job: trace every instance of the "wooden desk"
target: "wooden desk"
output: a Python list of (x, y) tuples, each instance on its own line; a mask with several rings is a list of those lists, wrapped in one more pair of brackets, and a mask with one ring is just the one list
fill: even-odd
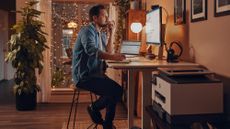
[(157, 70), (157, 68), (162, 67), (184, 67), (199, 66), (198, 64), (185, 62), (173, 63), (169, 63), (165, 60), (148, 60), (143, 57), (138, 57), (131, 59), (132, 61), (129, 63), (108, 63), (108, 67), (116, 69), (124, 69), (128, 71), (128, 119), (128, 129), (132, 128), (134, 124), (134, 115), (135, 87), (135, 80), (134, 76), (133, 76), (135, 72), (142, 72), (143, 76), (142, 95), (141, 100), (142, 98), (142, 105), (141, 128), (144, 129), (150, 129), (150, 118), (146, 111), (144, 107), (148, 106), (146, 105), (151, 105), (151, 95), (152, 90), (151, 86), (152, 72)]

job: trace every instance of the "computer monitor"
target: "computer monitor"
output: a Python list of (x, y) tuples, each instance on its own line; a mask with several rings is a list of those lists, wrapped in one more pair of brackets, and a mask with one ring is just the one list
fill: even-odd
[(153, 44), (162, 45), (162, 28), (161, 30), (162, 26), (162, 11), (161, 7), (157, 6), (157, 7), (152, 8), (152, 10), (147, 13), (146, 16), (146, 43), (149, 44)]

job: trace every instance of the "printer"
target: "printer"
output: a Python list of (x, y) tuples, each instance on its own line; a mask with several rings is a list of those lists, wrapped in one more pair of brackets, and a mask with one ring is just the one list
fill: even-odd
[(159, 74), (153, 74), (152, 93), (153, 107), (160, 115), (164, 119), (169, 123), (179, 123), (186, 120), (191, 121), (194, 117), (194, 121), (205, 119), (206, 120), (217, 120), (222, 115), (223, 111), (223, 86), (222, 82), (214, 78), (212, 72), (209, 71), (202, 68), (197, 67), (189, 68), (159, 68)]

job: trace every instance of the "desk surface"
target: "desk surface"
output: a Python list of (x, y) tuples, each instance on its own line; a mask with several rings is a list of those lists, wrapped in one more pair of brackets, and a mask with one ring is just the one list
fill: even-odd
[(152, 69), (150, 68), (163, 67), (186, 67), (199, 66), (199, 64), (186, 62), (170, 63), (165, 60), (159, 60), (153, 59), (155, 60), (149, 60), (143, 57), (136, 57), (134, 58), (130, 58), (131, 62), (127, 63), (118, 63), (120, 62), (112, 63), (108, 63), (108, 65), (110, 68), (121, 69), (134, 69), (143, 68), (141, 69), (145, 68), (148, 69), (148, 68)]

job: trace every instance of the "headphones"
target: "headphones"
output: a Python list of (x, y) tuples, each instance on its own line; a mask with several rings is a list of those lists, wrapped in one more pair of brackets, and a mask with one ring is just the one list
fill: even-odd
[[(183, 49), (181, 45), (179, 44), (182, 44), (178, 41), (175, 41), (171, 42), (168, 49), (167, 50), (167, 46), (166, 45), (167, 57), (167, 62), (178, 62), (178, 58), (182, 55)], [(179, 54), (176, 54), (175, 51), (172, 47), (174, 45), (175, 46), (176, 45), (179, 49), (180, 50)]]

